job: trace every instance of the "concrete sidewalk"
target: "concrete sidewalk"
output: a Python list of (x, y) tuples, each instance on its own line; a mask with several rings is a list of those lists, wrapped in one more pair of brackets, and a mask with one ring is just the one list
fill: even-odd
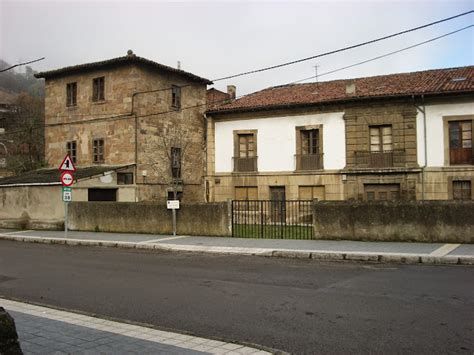
[(8, 230), (2, 229), (0, 233), (0, 239), (57, 244), (99, 246), (176, 251), (252, 255), (299, 258), (307, 258), (340, 261), (344, 260), (355, 261), (386, 262), (400, 263), (453, 264), (474, 265), (474, 244), (464, 244), (420, 243), (345, 241), (309, 240), (257, 239), (222, 237), (172, 236), (140, 234), (85, 232), (69, 231), (66, 239), (64, 231), (32, 231)]
[(229, 343), (177, 333), (103, 319), (29, 304), (0, 298), (0, 303), (10, 314), (14, 318), (21, 347), (24, 354), (158, 354), (166, 355), (171, 354), (195, 355), (200, 354), (247, 354), (262, 355), (271, 353), (258, 349), (234, 343)]

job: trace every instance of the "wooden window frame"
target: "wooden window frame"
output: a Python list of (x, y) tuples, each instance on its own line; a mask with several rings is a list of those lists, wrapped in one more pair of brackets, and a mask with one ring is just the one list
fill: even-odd
[(105, 76), (103, 76), (99, 77), (93, 78), (93, 84), (92, 101), (94, 102), (98, 102), (105, 101)]
[[(469, 201), (473, 199), (472, 196), (472, 181), (468, 179), (455, 179), (454, 181), (453, 179), (451, 183), (452, 187), (452, 199), (458, 201)], [(461, 198), (456, 198), (455, 184), (458, 184), (456, 183), (464, 184), (464, 183), (469, 186), (469, 190), (466, 190), (469, 192), (466, 197), (466, 198), (463, 197), (463, 193), (461, 189)]]
[(470, 181), (471, 183), (471, 200), (474, 200), (474, 176), (472, 177), (468, 176), (464, 176), (460, 174), (461, 175), (453, 175), (448, 177), (447, 179), (448, 195), (448, 199), (450, 200), (454, 200), (453, 182), (457, 181)]
[[(296, 145), (295, 149), (296, 153), (295, 158), (295, 171), (324, 170), (324, 156), (323, 127), (322, 123), (317, 125), (311, 125), (299, 126), (295, 127), (295, 139)], [(317, 168), (303, 168), (304, 165), (306, 165), (303, 161), (303, 153), (303, 142), (302, 137), (305, 131), (313, 131), (317, 129), (318, 135), (318, 153), (314, 154), (310, 154), (304, 159), (310, 158), (311, 161), (314, 158), (313, 155), (318, 155), (317, 159)]]
[[(474, 115), (458, 115), (454, 116), (443, 116), (443, 124), (444, 158), (444, 166), (470, 166), (474, 165)], [(470, 164), (451, 164), (450, 159), (450, 146), (449, 127), (449, 123), (455, 121), (468, 121), (471, 120), (471, 125), (472, 131), (471, 135), (473, 154), (473, 162)]]
[(66, 149), (67, 153), (70, 157), (73, 163), (76, 164), (77, 162), (77, 143), (74, 139), (73, 141), (70, 141), (66, 142)]
[[(369, 142), (369, 152), (373, 153), (377, 153), (392, 152), (394, 149), (393, 125), (391, 124), (381, 124), (379, 125), (370, 125), (368, 126)], [(389, 144), (391, 145), (391, 149), (387, 150), (384, 149), (384, 145), (387, 145), (384, 142), (383, 128), (390, 128), (390, 133), (391, 141)], [(373, 129), (378, 129), (378, 134), (379, 142), (378, 144), (379, 150), (372, 150), (372, 146), (376, 144), (372, 144), (372, 139), (371, 130)]]
[(66, 106), (68, 107), (72, 107), (77, 105), (77, 82), (66, 83)]
[[(256, 193), (256, 198), (254, 199), (258, 200), (258, 186), (235, 186), (234, 189), (234, 199), (239, 201), (243, 201), (250, 200), (249, 197), (249, 189), (255, 189)], [(246, 198), (244, 199), (237, 199), (237, 190), (239, 189), (246, 189)]]
[(100, 164), (105, 162), (105, 139), (103, 138), (94, 138), (92, 142), (92, 146), (93, 162), (95, 164)]
[(181, 91), (181, 87), (176, 85), (172, 85), (171, 92), (171, 107), (174, 109), (180, 109), (181, 107), (181, 96), (182, 98)]
[[(257, 140), (258, 136), (258, 130), (233, 130), (234, 153), (233, 158), (234, 165), (233, 172), (236, 173), (256, 173), (258, 170), (258, 144)], [(253, 135), (254, 154), (253, 157), (240, 157), (240, 135)], [(247, 158), (253, 158), (256, 160), (250, 164), (254, 164), (251, 170), (241, 169), (235, 168), (239, 165), (235, 165), (238, 159), (245, 159)]]
[(133, 185), (134, 183), (134, 173), (132, 172), (117, 172), (117, 185)]
[(313, 125), (299, 126), (295, 127), (296, 135), (296, 154), (300, 155), (303, 154), (302, 147), (302, 138), (301, 140), (302, 132), (300, 131), (306, 131), (317, 130), (318, 132), (318, 136), (319, 154), (323, 154), (323, 126), (324, 125), (321, 124), (317, 125)]

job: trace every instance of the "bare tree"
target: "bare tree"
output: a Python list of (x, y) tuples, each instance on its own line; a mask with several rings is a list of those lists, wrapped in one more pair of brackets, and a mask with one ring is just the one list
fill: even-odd
[(3, 142), (8, 149), (7, 164), (7, 169), (17, 174), (23, 172), (37, 169), (45, 165), (44, 156), (44, 107), (43, 100), (31, 96), (25, 93), (19, 95), (13, 109), (12, 109), (7, 118), (8, 123), (5, 128), (5, 134), (1, 136)]

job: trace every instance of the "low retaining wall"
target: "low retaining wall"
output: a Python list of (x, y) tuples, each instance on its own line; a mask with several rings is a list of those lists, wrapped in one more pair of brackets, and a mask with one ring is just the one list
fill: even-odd
[(404, 241), (470, 243), (474, 243), (474, 201), (460, 202), (456, 201), (411, 201), (389, 202), (322, 201), (314, 203), (314, 239), (335, 239), (381, 241)]
[(64, 226), (64, 205), (61, 199), (61, 186), (17, 186), (13, 187), (0, 187), (0, 228), (31, 229), (62, 229)]
[[(172, 212), (166, 208), (166, 203), (130, 203), (108, 202), (71, 202), (69, 208), (69, 219), (68, 226), (71, 230), (88, 231), (120, 232), (160, 234), (172, 234)], [(177, 212), (177, 233), (181, 235), (198, 235), (227, 236), (231, 235), (228, 203), (207, 203), (205, 204), (182, 204)]]

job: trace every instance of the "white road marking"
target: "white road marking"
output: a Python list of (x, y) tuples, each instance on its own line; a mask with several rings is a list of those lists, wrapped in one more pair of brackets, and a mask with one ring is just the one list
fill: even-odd
[(4, 233), (1, 234), (7, 235), (11, 235), (19, 233), (32, 232), (34, 231), (32, 230), (21, 230), (19, 231)]
[(444, 256), (448, 254), (460, 246), (460, 244), (446, 244), (435, 250), (431, 253), (428, 255), (439, 257)]
[(157, 243), (158, 242), (172, 240), (185, 238), (189, 238), (189, 236), (177, 236), (175, 237), (171, 237), (158, 239), (152, 240), (143, 241), (138, 243), (139, 244)]

